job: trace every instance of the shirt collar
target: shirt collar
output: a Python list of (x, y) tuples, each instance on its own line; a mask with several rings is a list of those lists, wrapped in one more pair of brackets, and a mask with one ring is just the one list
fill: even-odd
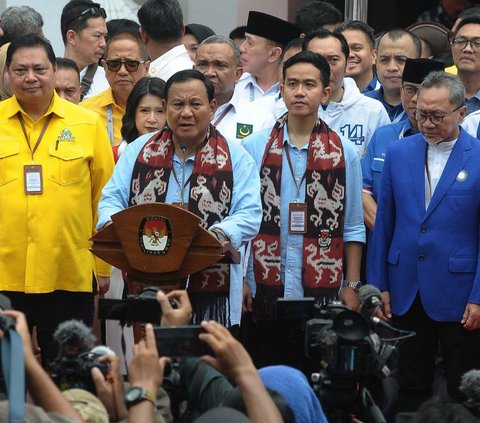
[[(10, 118), (15, 116), (20, 112), (25, 116), (29, 116), (23, 109), (19, 103), (15, 95), (8, 99), (7, 99), (5, 104), (9, 107), (5, 107), (5, 117)], [(60, 99), (54, 90), (52, 100), (44, 116), (54, 113), (61, 118), (65, 118), (65, 113), (63, 109), (62, 102), (67, 100)], [(31, 119), (30, 117), (27, 118)]]

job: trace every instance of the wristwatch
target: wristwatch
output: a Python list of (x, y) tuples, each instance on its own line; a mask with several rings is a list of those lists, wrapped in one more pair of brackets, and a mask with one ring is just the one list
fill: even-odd
[(129, 408), (141, 402), (146, 400), (151, 402), (154, 407), (156, 402), (156, 396), (143, 387), (131, 387), (128, 391), (125, 396), (125, 403), (128, 409)]
[(211, 230), (215, 235), (220, 242), (228, 242), (229, 240), (224, 231), (218, 228), (215, 228)]
[(345, 287), (348, 287), (352, 289), (356, 292), (358, 293), (359, 290), (362, 285), (362, 283), (360, 280), (356, 281), (353, 281), (343, 280), (341, 284), (341, 289)]

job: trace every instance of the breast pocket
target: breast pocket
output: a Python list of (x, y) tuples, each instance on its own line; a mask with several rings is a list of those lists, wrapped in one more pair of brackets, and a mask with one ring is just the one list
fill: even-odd
[(384, 160), (382, 159), (374, 159), (373, 161), (372, 159), (371, 168), (372, 172), (377, 172), (381, 173), (383, 170), (384, 164)]
[(19, 156), (20, 146), (19, 142), (10, 140), (6, 142), (0, 143), (0, 185), (3, 185), (15, 180), (19, 177), (20, 170), (19, 169), (20, 165)]
[(63, 145), (57, 149), (52, 144), (49, 148), (49, 165), (48, 178), (53, 181), (63, 186), (73, 184), (81, 180), (84, 163), (84, 152), (82, 146), (78, 145)]

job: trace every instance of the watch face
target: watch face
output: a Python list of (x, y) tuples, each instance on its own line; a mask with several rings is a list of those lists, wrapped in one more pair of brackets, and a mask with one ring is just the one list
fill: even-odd
[(142, 389), (137, 387), (133, 387), (127, 392), (126, 396), (126, 400), (130, 402), (133, 401), (134, 401), (140, 398), (142, 394)]

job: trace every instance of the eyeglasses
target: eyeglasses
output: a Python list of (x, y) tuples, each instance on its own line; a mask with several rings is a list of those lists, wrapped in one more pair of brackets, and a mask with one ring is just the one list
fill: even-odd
[(447, 117), (452, 114), (456, 111), (463, 107), (463, 104), (462, 104), (450, 112), (445, 115), (430, 115), (422, 112), (417, 109), (415, 112), (415, 118), (418, 122), (423, 124), (428, 118), (432, 124), (437, 125), (441, 125), (446, 117)]
[(83, 11), (77, 16), (69, 21), (67, 27), (76, 20), (88, 15), (90, 15), (93, 17), (101, 17), (106, 20), (107, 16), (105, 9), (101, 7), (92, 7)]
[(479, 51), (480, 49), (480, 38), (476, 38), (470, 39), (464, 37), (460, 37), (458, 38), (453, 38), (452, 41), (452, 45), (456, 48), (460, 50), (461, 50), (465, 49), (468, 44), (469, 44), (473, 51)]
[(401, 86), (402, 89), (406, 95), (414, 95), (418, 93), (419, 87), (414, 86), (412, 85), (406, 84)]
[(115, 72), (119, 71), (122, 65), (125, 65), (125, 68), (130, 72), (136, 72), (139, 67), (139, 65), (145, 63), (145, 61), (129, 60), (123, 61), (113, 59), (115, 60), (107, 60), (106, 63), (107, 67), (110, 71)]

